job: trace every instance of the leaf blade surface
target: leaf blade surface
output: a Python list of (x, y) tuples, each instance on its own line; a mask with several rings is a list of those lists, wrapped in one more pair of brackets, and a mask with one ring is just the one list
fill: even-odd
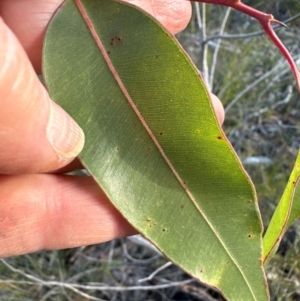
[[(131, 223), (173, 261), (195, 277), (220, 289), (229, 300), (268, 300), (263, 270), (260, 262), (261, 250), (261, 225), (253, 188), (240, 163), (219, 126), (213, 111), (208, 94), (198, 73), (172, 36), (150, 17), (132, 7), (116, 1), (67, 1), (54, 18), (47, 33), (44, 49), (44, 75), (51, 97), (70, 113), (85, 131), (86, 141), (81, 160), (114, 204)], [(97, 43), (93, 30), (99, 39)]]

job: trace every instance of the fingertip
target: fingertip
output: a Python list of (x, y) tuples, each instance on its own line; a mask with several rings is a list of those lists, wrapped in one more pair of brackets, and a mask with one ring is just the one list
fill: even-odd
[(220, 100), (216, 95), (212, 94), (210, 94), (212, 102), (218, 121), (220, 125), (223, 125), (225, 118), (225, 113), (224, 108)]
[(190, 1), (175, 0), (171, 0), (165, 1), (166, 0), (156, 1), (162, 3), (160, 7), (156, 5), (153, 7), (158, 9), (155, 16), (171, 33), (176, 34), (180, 32), (186, 28), (191, 18), (192, 13), (192, 9)]
[(14, 256), (46, 249), (63, 249), (104, 242), (116, 238), (136, 234), (136, 230), (126, 221), (108, 199), (104, 193), (93, 180), (92, 177), (81, 177), (57, 175), (47, 175), (26, 175), (6, 176), (0, 175), (0, 198), (5, 201), (0, 203), (0, 212), (4, 218), (0, 218), (0, 257)]
[(0, 99), (1, 103), (0, 116), (0, 173), (7, 174), (42, 172), (47, 172), (61, 168), (73, 160), (82, 149), (84, 142), (84, 135), (82, 131), (72, 118), (56, 104), (51, 100), (45, 88), (41, 83), (36, 74), (24, 50), (15, 36), (8, 26), (2, 21), (0, 21), (0, 43), (1, 47), (0, 56)]
[(59, 106), (55, 103), (51, 101), (50, 107), (49, 120), (46, 132), (47, 132), (47, 136), (50, 143), (57, 155), (64, 160), (68, 160), (73, 159), (80, 153), (84, 145), (85, 136), (82, 130), (72, 118)]
[(188, 24), (192, 14), (191, 4), (190, 1), (178, 0), (158, 0), (154, 1), (138, 0), (127, 0), (125, 1), (135, 5), (143, 9), (155, 18), (173, 34), (176, 34), (184, 29)]

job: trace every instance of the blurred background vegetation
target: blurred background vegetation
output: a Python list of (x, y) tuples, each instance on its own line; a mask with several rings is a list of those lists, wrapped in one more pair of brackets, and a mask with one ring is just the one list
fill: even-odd
[[(289, 67), (280, 53), (261, 30), (258, 22), (238, 12), (219, 6), (195, 4), (192, 19), (187, 29), (178, 35), (178, 39), (201, 71), (212, 92), (219, 96), (226, 108), (226, 119), (223, 128), (250, 175), (256, 187), (264, 224), (267, 226), (277, 203), (283, 191), (300, 145), (300, 95)], [(166, 260), (159, 252), (143, 239), (138, 237), (126, 238), (92, 246), (49, 252), (43, 252), (6, 259), (0, 261), (0, 300), (62, 300), (103, 300), (150, 301), (187, 300), (210, 301), (224, 300), (218, 292), (192, 279), (178, 268)], [(300, 301), (300, 227), (299, 222), (287, 232), (277, 254), (271, 262), (266, 271), (270, 287), (271, 301)], [(273, 14), (275, 18), (288, 23), (289, 29), (279, 28), (276, 31), (300, 67), (300, 0), (250, 0), (244, 2), (263, 11)]]

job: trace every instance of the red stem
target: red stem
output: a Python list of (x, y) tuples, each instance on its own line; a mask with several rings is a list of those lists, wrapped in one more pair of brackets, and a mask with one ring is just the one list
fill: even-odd
[(287, 60), (293, 72), (297, 83), (298, 89), (300, 92), (300, 74), (298, 70), (297, 66), (292, 57), (287, 49), (283, 44), (274, 31), (270, 23), (275, 23), (280, 25), (284, 25), (283, 23), (275, 19), (271, 14), (267, 14), (248, 6), (244, 4), (239, 0), (190, 0), (193, 1), (219, 5), (231, 7), (244, 13), (258, 20), (265, 31), (269, 37), (276, 46)]

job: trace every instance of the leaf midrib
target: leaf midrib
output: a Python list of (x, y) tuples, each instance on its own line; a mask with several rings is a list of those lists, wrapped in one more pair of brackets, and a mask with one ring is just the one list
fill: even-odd
[(143, 117), (141, 113), (138, 109), (126, 88), (121, 79), (111, 60), (94, 27), (87, 13), (80, 0), (74, 0), (75, 3), (79, 10), (81, 15), (86, 23), (102, 55), (115, 79), (125, 97), (134, 111), (147, 132), (153, 141), (162, 156), (186, 193), (197, 209), (212, 231), (218, 239), (218, 240), (239, 271), (248, 287), (254, 299), (257, 300), (249, 283), (246, 277), (233, 256), (209, 220), (204, 214), (195, 199), (193, 195), (189, 190), (186, 184), (180, 176), (167, 156), (161, 146), (157, 139)]

